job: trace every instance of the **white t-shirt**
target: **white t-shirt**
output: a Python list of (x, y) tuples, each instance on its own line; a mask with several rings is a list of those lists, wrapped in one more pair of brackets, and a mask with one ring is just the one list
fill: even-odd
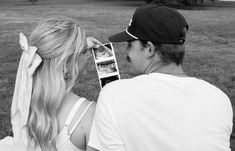
[(164, 74), (156, 73), (152, 73), (148, 75), (143, 75), (130, 79), (116, 81), (111, 83), (104, 87), (100, 94), (97, 105), (95, 116), (90, 135), (89, 145), (102, 151), (230, 151), (230, 135), (232, 131), (232, 118), (233, 116), (231, 103), (227, 95), (216, 87), (202, 80), (191, 77), (180, 77)]

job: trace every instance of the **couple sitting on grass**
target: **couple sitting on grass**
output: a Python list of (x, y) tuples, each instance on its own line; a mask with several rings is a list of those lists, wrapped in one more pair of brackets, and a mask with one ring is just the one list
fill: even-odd
[(214, 86), (203, 80), (188, 76), (183, 72), (182, 65), (185, 52), (185, 44), (186, 36), (189, 26), (184, 17), (177, 11), (167, 7), (149, 4), (140, 7), (136, 10), (126, 30), (108, 38), (112, 42), (128, 42), (127, 53), (128, 70), (134, 77), (130, 79), (123, 79), (109, 83), (101, 90), (97, 103), (89, 101), (71, 92), (77, 78), (84, 73), (87, 60), (90, 55), (89, 50), (101, 44), (97, 39), (91, 37), (87, 37), (85, 32), (74, 19), (66, 18), (55, 18), (43, 20), (34, 30), (31, 34), (28, 41), (24, 34), (20, 34), (20, 44), (23, 51), (18, 69), (11, 111), (11, 119), (13, 131), (13, 137), (6, 137), (0, 141), (0, 151), (80, 151), (84, 150), (117, 151), (231, 151), (229, 141), (232, 128), (232, 119), (233, 115), (230, 101), (226, 94)]

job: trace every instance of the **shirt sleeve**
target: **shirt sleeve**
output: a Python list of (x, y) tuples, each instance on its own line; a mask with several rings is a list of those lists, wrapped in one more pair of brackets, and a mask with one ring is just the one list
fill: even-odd
[(105, 100), (103, 95), (104, 94), (100, 93), (97, 104), (95, 114), (94, 119), (91, 130), (90, 134), (90, 138), (88, 144), (90, 146), (101, 151), (124, 151), (126, 150), (123, 142), (120, 136), (120, 134), (118, 130), (117, 125), (115, 121), (111, 110), (107, 102), (105, 102), (109, 100)]

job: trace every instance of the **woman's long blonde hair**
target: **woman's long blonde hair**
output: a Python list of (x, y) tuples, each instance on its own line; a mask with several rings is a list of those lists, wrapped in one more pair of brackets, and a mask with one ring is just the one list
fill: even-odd
[[(56, 151), (56, 144), (55, 139), (58, 133), (58, 125), (57, 114), (64, 96), (70, 91), (74, 84), (79, 72), (79, 68), (78, 59), (80, 53), (85, 47), (85, 41), (86, 37), (85, 32), (82, 28), (80, 28), (77, 22), (70, 18), (61, 17), (59, 18), (53, 18), (41, 21), (31, 34), (29, 40), (30, 45), (38, 47), (37, 53), (42, 57), (42, 62), (36, 71), (33, 77), (33, 86), (29, 117), (28, 118), (27, 126), (28, 134), (30, 142), (29, 146), (34, 147), (40, 147), (42, 151)], [(70, 75), (68, 82), (64, 79), (65, 72), (65, 68), (67, 69)]]

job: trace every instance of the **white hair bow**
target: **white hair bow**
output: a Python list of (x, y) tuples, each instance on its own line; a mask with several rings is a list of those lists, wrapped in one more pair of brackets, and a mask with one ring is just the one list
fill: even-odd
[(29, 46), (28, 41), (26, 37), (23, 33), (20, 33), (19, 43), (20, 43), (21, 48), (23, 51), (18, 68), (16, 79), (14, 92), (11, 109), (11, 120), (14, 137), (14, 148), (20, 150), (25, 150), (19, 148), (23, 148), (27, 147), (28, 143), (28, 138), (26, 128), (27, 121), (29, 113), (29, 109), (30, 105), (32, 89), (33, 81), (33, 75), (35, 71), (40, 64), (42, 60), (40, 56), (37, 53), (37, 47), (33, 46)]

